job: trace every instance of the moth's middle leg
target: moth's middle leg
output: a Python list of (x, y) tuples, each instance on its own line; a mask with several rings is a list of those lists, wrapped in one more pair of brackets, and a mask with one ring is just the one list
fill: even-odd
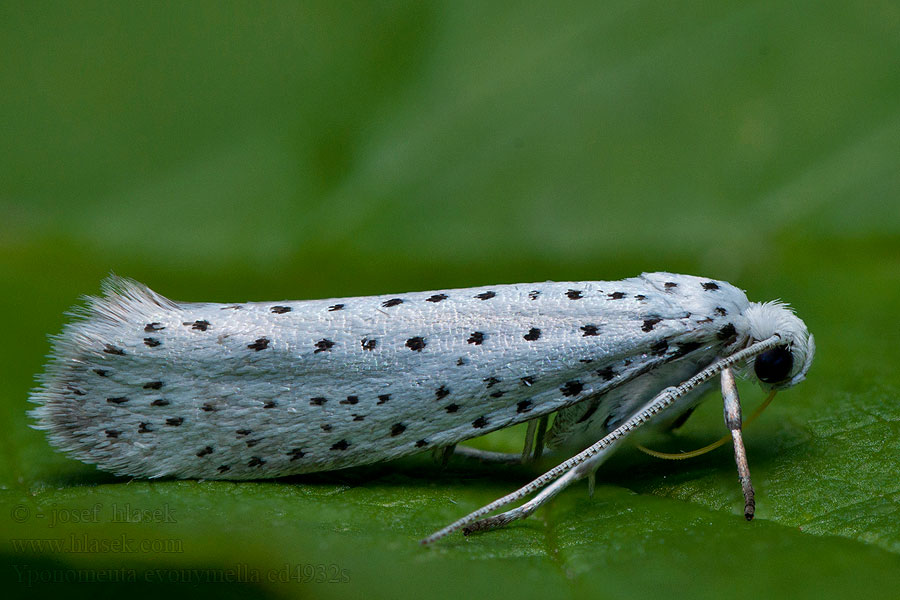
[(524, 464), (536, 461), (541, 458), (543, 453), (545, 436), (548, 425), (549, 415), (545, 415), (528, 422), (523, 451), (519, 453), (505, 453), (481, 450), (469, 447), (456, 445), (446, 447), (441, 454), (441, 459), (444, 464), (451, 454), (477, 460), (487, 463), (504, 464)]

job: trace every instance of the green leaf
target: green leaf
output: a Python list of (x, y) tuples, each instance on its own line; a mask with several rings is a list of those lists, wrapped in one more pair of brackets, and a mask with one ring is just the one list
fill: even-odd
[[(7, 3), (0, 10), (0, 285), (0, 529), (4, 588), (18, 595), (65, 591), (67, 597), (96, 596), (101, 588), (129, 594), (208, 593), (223, 597), (457, 597), (893, 598), (900, 587), (900, 330), (895, 321), (900, 298), (900, 38), (896, 35), (900, 14), (892, 3), (527, 3), (231, 4), (196, 2), (184, 5)], [(443, 470), (426, 456), (337, 472), (259, 482), (149, 481), (113, 477), (57, 454), (29, 424), (26, 398), (66, 310), (110, 271), (137, 278), (169, 297), (203, 302), (332, 297), (520, 281), (618, 279), (646, 270), (667, 270), (716, 277), (746, 288), (752, 300), (790, 300), (816, 337), (818, 353), (807, 381), (783, 394), (745, 434), (758, 503), (757, 520), (745, 523), (732, 455), (727, 447), (691, 461), (661, 462), (626, 447), (599, 471), (595, 495), (576, 484), (530, 518), (498, 531), (418, 546), (420, 538), (527, 482), (539, 469), (474, 465), (455, 459)], [(660, 449), (694, 449), (722, 435), (721, 407), (713, 395), (681, 431), (654, 439)], [(474, 441), (479, 447), (513, 452), (521, 447), (522, 427)], [(743, 384), (745, 411), (761, 400), (762, 392)]]

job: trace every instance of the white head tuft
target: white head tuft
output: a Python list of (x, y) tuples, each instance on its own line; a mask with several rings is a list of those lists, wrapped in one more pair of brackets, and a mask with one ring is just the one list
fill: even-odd
[[(778, 389), (790, 387), (804, 380), (813, 358), (815, 351), (814, 339), (801, 319), (797, 317), (788, 305), (779, 301), (772, 301), (763, 303), (751, 303), (744, 314), (749, 324), (749, 331), (752, 341), (761, 341), (776, 335), (780, 336), (785, 344), (758, 356), (756, 360), (755, 368), (757, 375), (765, 385)], [(784, 378), (773, 381), (760, 376), (760, 362), (770, 353), (784, 353), (785, 348), (790, 353), (791, 365)]]

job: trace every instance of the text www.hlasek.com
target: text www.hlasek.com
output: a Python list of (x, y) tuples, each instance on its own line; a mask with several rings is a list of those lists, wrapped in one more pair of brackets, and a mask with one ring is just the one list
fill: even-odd
[(123, 533), (119, 536), (109, 537), (95, 537), (84, 534), (71, 534), (67, 536), (55, 538), (22, 538), (10, 540), (13, 552), (18, 554), (25, 553), (128, 553), (184, 553), (183, 540), (176, 538), (156, 538), (134, 539)]

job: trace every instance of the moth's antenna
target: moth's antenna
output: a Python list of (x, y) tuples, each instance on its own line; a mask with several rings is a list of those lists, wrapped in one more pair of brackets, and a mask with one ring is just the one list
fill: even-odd
[[(421, 540), (422, 545), (431, 543), (455, 531), (466, 527), (482, 517), (506, 505), (519, 500), (540, 489), (601, 452), (622, 439), (666, 408), (670, 406), (678, 399), (721, 372), (758, 354), (775, 347), (782, 342), (780, 334), (776, 334), (720, 360), (708, 366), (692, 377), (677, 386), (666, 388), (645, 405), (640, 411), (599, 441), (580, 453), (561, 463), (521, 488), (477, 510)], [(740, 438), (740, 430), (738, 425), (736, 437)], [(749, 486), (749, 470), (746, 471), (747, 481)], [(752, 502), (752, 486), (750, 498)]]

